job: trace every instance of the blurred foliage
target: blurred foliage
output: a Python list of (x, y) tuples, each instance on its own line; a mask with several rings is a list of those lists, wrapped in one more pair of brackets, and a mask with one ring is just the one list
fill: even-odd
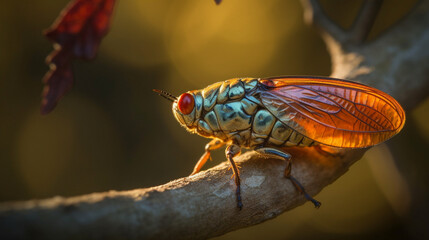
[[(79, 61), (74, 64), (76, 83), (74, 89), (63, 99), (52, 113), (46, 116), (39, 115), (41, 79), (47, 69), (43, 60), (51, 50), (51, 45), (40, 32), (49, 26), (68, 1), (21, 1), (3, 1), (0, 13), (0, 200), (5, 201), (52, 197), (56, 195), (69, 196), (113, 189), (122, 190), (153, 186), (181, 177), (187, 176), (202, 153), (207, 140), (184, 131), (172, 116), (170, 103), (150, 91), (154, 88), (164, 89), (177, 95), (188, 90), (202, 88), (211, 83), (229, 78), (250, 76), (259, 77), (281, 75), (330, 75), (330, 59), (323, 42), (316, 32), (303, 23), (300, 2), (278, 0), (262, 1), (228, 0), (217, 6), (211, 1), (119, 1), (116, 7), (110, 32), (102, 43), (97, 59), (91, 62)], [(401, 218), (409, 209), (409, 190), (387, 147), (377, 147), (372, 150), (345, 175), (318, 195), (317, 199), (323, 202), (323, 207), (316, 211), (309, 203), (263, 224), (227, 234), (218, 239), (282, 239), (286, 238), (301, 239), (380, 239), (403, 239), (407, 232)], [(429, 131), (427, 125), (429, 101), (407, 116), (414, 124), (410, 134), (401, 134), (394, 139), (398, 146), (404, 146), (403, 154), (422, 153), (412, 149), (423, 149), (429, 145)], [(407, 1), (394, 0), (384, 4), (371, 36), (372, 38), (386, 30), (413, 6)], [(350, 26), (362, 1), (321, 1), (329, 15), (344, 27)], [(217, 151), (208, 167), (225, 160), (223, 151)], [(410, 143), (417, 133), (422, 135), (421, 141)]]
[(114, 7), (115, 0), (73, 0), (63, 8), (57, 18), (50, 27), (42, 33), (52, 42), (54, 50), (46, 57), (46, 62), (49, 67), (49, 71), (45, 75), (42, 81), (45, 85), (42, 92), (41, 113), (46, 114), (50, 112), (54, 109), (58, 101), (73, 87), (74, 77), (72, 62), (76, 58), (91, 60), (95, 58), (102, 39), (108, 32)]

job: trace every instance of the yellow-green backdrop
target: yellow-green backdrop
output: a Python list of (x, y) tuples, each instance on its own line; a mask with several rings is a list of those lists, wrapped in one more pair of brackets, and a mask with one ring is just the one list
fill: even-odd
[[(155, 1), (117, 1), (110, 32), (102, 42), (97, 58), (92, 61), (75, 61), (74, 68), (76, 82), (72, 91), (63, 98), (55, 110), (47, 116), (39, 115), (39, 106), (42, 87), (41, 79), (47, 70), (44, 60), (53, 47), (40, 33), (50, 25), (68, 0), (40, 1), (21, 0), (17, 1), (3, 1), (0, 5), (0, 202), (51, 197), (56, 195), (69, 196), (113, 189), (124, 190), (158, 185), (188, 175), (202, 152), (207, 140), (187, 133), (172, 117), (170, 103), (150, 91), (154, 88), (163, 89), (177, 95), (188, 90), (202, 88), (211, 83), (235, 77), (259, 77), (281, 75), (330, 75), (330, 58), (320, 37), (313, 29), (304, 24), (301, 7), (298, 1), (226, 0), (217, 7), (212, 0), (184, 1), (159, 0)], [(377, 239), (381, 236), (391, 239), (402, 239), (406, 231), (402, 220), (409, 208), (409, 187), (396, 167), (386, 146), (382, 145), (368, 152), (364, 159), (352, 166), (349, 172), (319, 194), (316, 198), (323, 202), (323, 207), (317, 211), (309, 203), (260, 225), (227, 234), (218, 239), (284, 239), (288, 238), (299, 239)], [(415, 3), (393, 0), (384, 4), (370, 37), (374, 38), (400, 19)], [(362, 1), (322, 1), (328, 14), (343, 27), (349, 27)], [(429, 108), (427, 102), (410, 114), (411, 122), (425, 140), (418, 143), (422, 149), (428, 145), (429, 128), (425, 123)], [(217, 152), (208, 167), (225, 160), (222, 150)], [(402, 141), (408, 141), (414, 136), (402, 137)]]

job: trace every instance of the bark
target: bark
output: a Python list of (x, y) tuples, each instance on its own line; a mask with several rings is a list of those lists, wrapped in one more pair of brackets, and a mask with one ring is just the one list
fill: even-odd
[[(120, 192), (111, 191), (70, 198), (57, 198), (4, 205), (0, 215), (0, 235), (2, 239), (18, 238), (71, 239), (204, 239), (223, 234), (230, 231), (265, 221), (306, 202), (305, 198), (297, 193), (291, 182), (283, 177), (285, 162), (278, 159), (265, 159), (261, 161), (261, 155), (247, 153), (238, 158), (237, 163), (241, 167), (243, 207), (241, 211), (236, 207), (235, 185), (228, 170), (229, 164), (225, 162), (209, 170), (190, 177), (182, 178), (157, 187)], [(307, 188), (308, 192), (313, 195), (345, 172), (350, 164), (361, 157), (362, 151), (347, 152), (347, 157), (333, 157), (329, 155), (322, 155), (315, 149), (302, 152), (298, 148), (290, 152), (298, 161), (294, 162), (293, 172)]]
[[(113, 191), (68, 198), (55, 197), (51, 199), (12, 203), (0, 204), (0, 239), (38, 238), (43, 239), (143, 239), (203, 239), (221, 235), (233, 230), (257, 224), (277, 216), (282, 213), (305, 203), (305, 199), (283, 175), (285, 165), (284, 161), (264, 157), (253, 152), (248, 152), (235, 159), (241, 168), (243, 208), (240, 212), (236, 206), (235, 186), (226, 162), (194, 176), (182, 178), (157, 187), (119, 192)], [(366, 1), (352, 28), (346, 31), (340, 28), (325, 15), (316, 0), (304, 0), (305, 17), (320, 31), (332, 56), (333, 70), (332, 76), (359, 81), (380, 89), (394, 96), (407, 110), (411, 110), (429, 94), (429, 74), (429, 1), (422, 1), (401, 21), (374, 41), (370, 42), (365, 41), (379, 8), (380, 1)], [(333, 155), (320, 152), (313, 148), (292, 148), (287, 150), (293, 155), (293, 166), (292, 173), (305, 187), (310, 195), (315, 195), (347, 171), (349, 166), (361, 158), (366, 149), (343, 151)]]

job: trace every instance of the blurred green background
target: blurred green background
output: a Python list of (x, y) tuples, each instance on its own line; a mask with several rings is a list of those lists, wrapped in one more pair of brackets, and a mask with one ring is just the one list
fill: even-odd
[[(72, 91), (63, 98), (55, 110), (45, 117), (39, 114), (40, 95), (42, 88), (41, 79), (47, 70), (44, 59), (52, 50), (52, 45), (41, 34), (55, 19), (68, 0), (46, 1), (2, 1), (0, 9), (0, 202), (51, 197), (56, 195), (69, 196), (113, 189), (122, 190), (154, 186), (188, 175), (202, 153), (207, 140), (188, 133), (178, 124), (171, 113), (171, 104), (150, 91), (154, 88), (166, 90), (176, 95), (188, 90), (203, 88), (211, 83), (235, 77), (259, 77), (281, 75), (330, 75), (330, 58), (319, 35), (303, 22), (302, 9), (298, 1), (266, 0), (226, 0), (218, 7), (211, 0), (199, 1), (117, 1), (110, 32), (103, 41), (95, 61), (76, 61), (74, 65), (76, 83)], [(222, 236), (217, 239), (287, 239), (362, 239), (403, 239), (413, 235), (409, 220), (413, 217), (413, 196), (427, 197), (427, 183), (418, 188), (407, 180), (413, 171), (427, 165), (428, 154), (424, 151), (429, 145), (429, 128), (426, 122), (429, 115), (429, 101), (408, 114), (407, 125), (403, 132), (392, 141), (397, 150), (392, 154), (385, 144), (372, 149), (342, 177), (318, 195), (317, 199), (323, 202), (323, 207), (317, 211), (308, 203), (268, 222)], [(370, 37), (373, 38), (387, 29), (409, 11), (415, 1), (390, 0), (384, 4)], [(362, 1), (324, 1), (323, 6), (332, 18), (344, 27), (350, 27)], [(225, 160), (222, 149), (216, 153), (207, 168)]]

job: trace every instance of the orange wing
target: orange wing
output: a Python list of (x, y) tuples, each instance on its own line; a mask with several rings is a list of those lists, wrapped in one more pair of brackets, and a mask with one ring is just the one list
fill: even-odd
[(379, 90), (358, 83), (337, 79), (317, 77), (278, 77), (259, 80), (264, 88), (258, 91), (263, 105), (282, 122), (301, 134), (323, 144), (343, 148), (360, 148), (372, 146), (387, 140), (399, 132), (405, 123), (405, 114), (402, 108), (394, 98)]

